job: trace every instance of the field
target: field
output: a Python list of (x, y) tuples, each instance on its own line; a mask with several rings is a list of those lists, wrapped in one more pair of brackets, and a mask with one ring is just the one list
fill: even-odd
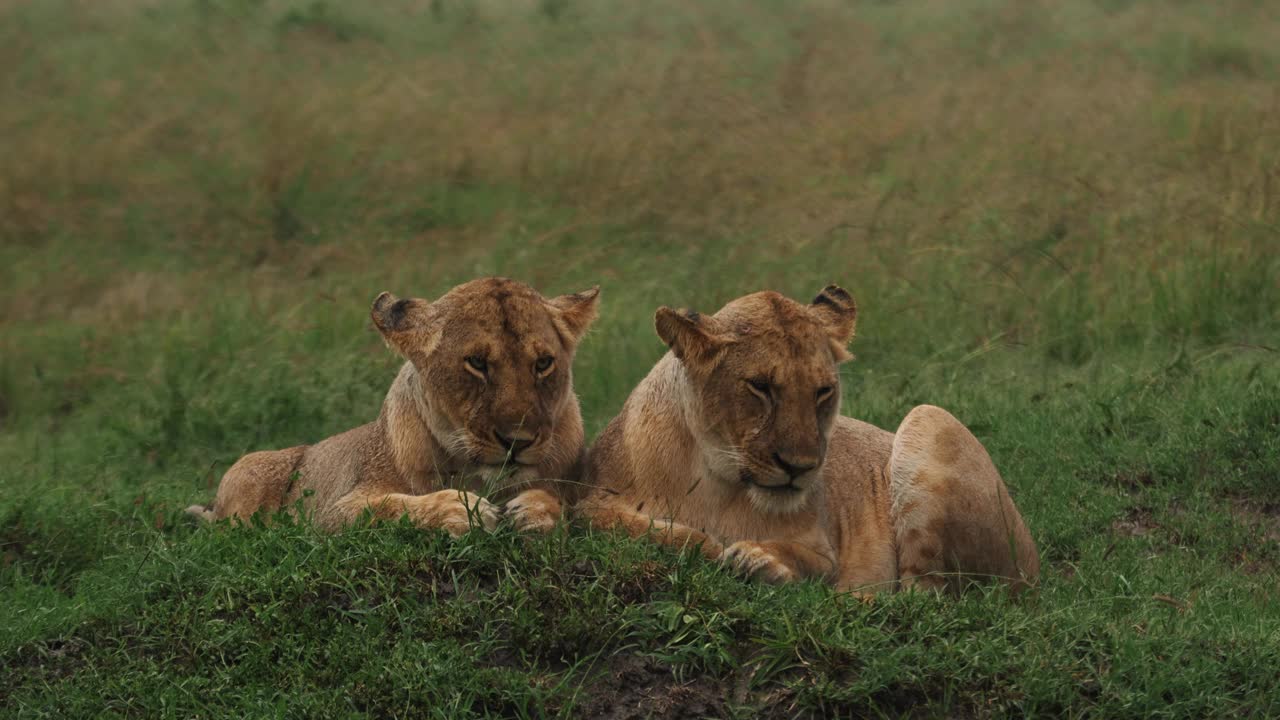
[[(407, 0), (359, 3), (270, 0), (0, 0), (0, 716), (31, 717), (415, 716), (629, 717), (994, 716), (1280, 716), (1280, 11), (1273, 3), (1077, 0), (647, 2)], [(374, 418), (398, 365), (367, 319), (378, 291), (433, 298), (460, 281), (488, 274), (515, 276), (552, 295), (602, 285), (602, 316), (578, 353), (574, 375), (590, 434), (598, 433), (664, 349), (652, 330), (653, 311), (664, 303), (712, 311), (735, 296), (768, 287), (805, 300), (830, 281), (848, 288), (860, 304), (856, 360), (843, 367), (843, 412), (890, 429), (917, 403), (942, 404), (970, 426), (991, 452), (1039, 543), (1045, 574), (1037, 592), (1014, 600), (995, 590), (953, 598), (907, 593), (861, 602), (810, 582), (776, 589), (742, 582), (708, 561), (577, 528), (526, 538), (507, 528), (458, 540), (396, 524), (326, 536), (297, 523), (234, 531), (195, 527), (180, 509), (209, 499), (222, 473), (244, 452), (314, 441)]]

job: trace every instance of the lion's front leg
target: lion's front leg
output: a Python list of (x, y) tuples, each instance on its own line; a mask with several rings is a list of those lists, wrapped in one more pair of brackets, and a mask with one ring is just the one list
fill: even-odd
[(620, 529), (637, 538), (646, 537), (667, 546), (679, 549), (698, 547), (705, 558), (717, 560), (723, 552), (722, 544), (705, 533), (677, 522), (657, 518), (631, 509), (623, 501), (588, 502), (579, 507), (579, 511), (593, 528), (604, 529)]
[(482, 497), (462, 490), (443, 490), (423, 495), (412, 495), (400, 493), (370, 493), (363, 491), (354, 491), (338, 501), (334, 508), (348, 525), (368, 509), (372, 510), (376, 519), (389, 521), (407, 514), (416, 526), (424, 528), (442, 528), (456, 538), (476, 526), (490, 532), (496, 527), (499, 517), (498, 508)]
[(549, 532), (562, 517), (563, 508), (560, 499), (545, 489), (530, 489), (519, 493), (504, 505), (504, 515), (510, 519), (517, 530), (524, 531)]
[(814, 577), (829, 579), (833, 576), (835, 568), (834, 556), (829, 548), (813, 546), (809, 543), (793, 541), (759, 541), (746, 540), (733, 543), (723, 553), (722, 562), (744, 576), (772, 584), (779, 584)]

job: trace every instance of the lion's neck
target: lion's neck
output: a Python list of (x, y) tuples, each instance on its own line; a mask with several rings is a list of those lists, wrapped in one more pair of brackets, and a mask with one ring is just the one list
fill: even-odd
[(384, 401), (379, 419), (379, 423), (393, 466), (402, 479), (409, 483), (415, 493), (424, 493), (430, 490), (442, 455), (441, 446), (431, 434), (427, 420), (428, 411), (420, 377), (412, 364), (407, 362), (402, 367)]
[(690, 460), (696, 464), (699, 477), (716, 480), (733, 488), (738, 472), (737, 467), (714, 442), (709, 436), (702, 414), (701, 401), (683, 364), (672, 359), (671, 368), (669, 372), (672, 385), (671, 397), (677, 410), (677, 420), (682, 430), (691, 440), (693, 451)]
[[(682, 364), (669, 354), (661, 360), (642, 384), (629, 411), (628, 433), (634, 440), (627, 443), (630, 447), (646, 449), (652, 456), (637, 458), (635, 473), (638, 478), (666, 478), (678, 484), (698, 479), (712, 480), (715, 473), (713, 463), (708, 462), (709, 446), (703, 437), (697, 399)], [(711, 483), (705, 483), (704, 492), (711, 489)]]

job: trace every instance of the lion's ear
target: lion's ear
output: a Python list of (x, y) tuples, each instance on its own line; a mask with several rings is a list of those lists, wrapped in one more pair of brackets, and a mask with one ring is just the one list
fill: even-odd
[(810, 306), (810, 311), (816, 320), (826, 331), (831, 340), (831, 349), (836, 362), (843, 362), (852, 358), (846, 347), (854, 335), (857, 313), (856, 303), (847, 291), (833, 284), (826, 287), (817, 295)]
[(658, 335), (680, 360), (687, 365), (696, 365), (710, 360), (727, 343), (715, 319), (687, 309), (675, 310), (665, 306), (658, 309), (655, 315), (655, 327)]
[(595, 286), (587, 290), (554, 298), (548, 301), (556, 313), (559, 323), (563, 325), (563, 330), (576, 343), (583, 335), (587, 329), (597, 316), (600, 291), (599, 286)]
[(430, 302), (419, 299), (400, 299), (388, 292), (381, 292), (374, 301), (371, 310), (371, 318), (375, 326), (386, 342), (405, 358), (410, 359), (410, 353), (421, 349), (422, 332), (426, 330)]

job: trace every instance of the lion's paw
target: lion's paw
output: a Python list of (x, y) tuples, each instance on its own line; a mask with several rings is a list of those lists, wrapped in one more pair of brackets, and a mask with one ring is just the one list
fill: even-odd
[(559, 500), (545, 490), (535, 489), (525, 491), (517, 495), (506, 504), (504, 510), (505, 516), (510, 519), (515, 528), (520, 531), (549, 532), (560, 519), (562, 506)]
[(453, 536), (458, 537), (474, 528), (482, 528), (487, 531), (492, 531), (496, 528), (500, 515), (499, 508), (482, 497), (465, 491), (448, 490), (430, 494), (427, 498), (431, 505), (432, 524), (443, 528)]
[(739, 541), (729, 546), (721, 557), (721, 561), (736, 572), (749, 578), (773, 584), (790, 582), (798, 579), (795, 572), (761, 544), (753, 541)]

